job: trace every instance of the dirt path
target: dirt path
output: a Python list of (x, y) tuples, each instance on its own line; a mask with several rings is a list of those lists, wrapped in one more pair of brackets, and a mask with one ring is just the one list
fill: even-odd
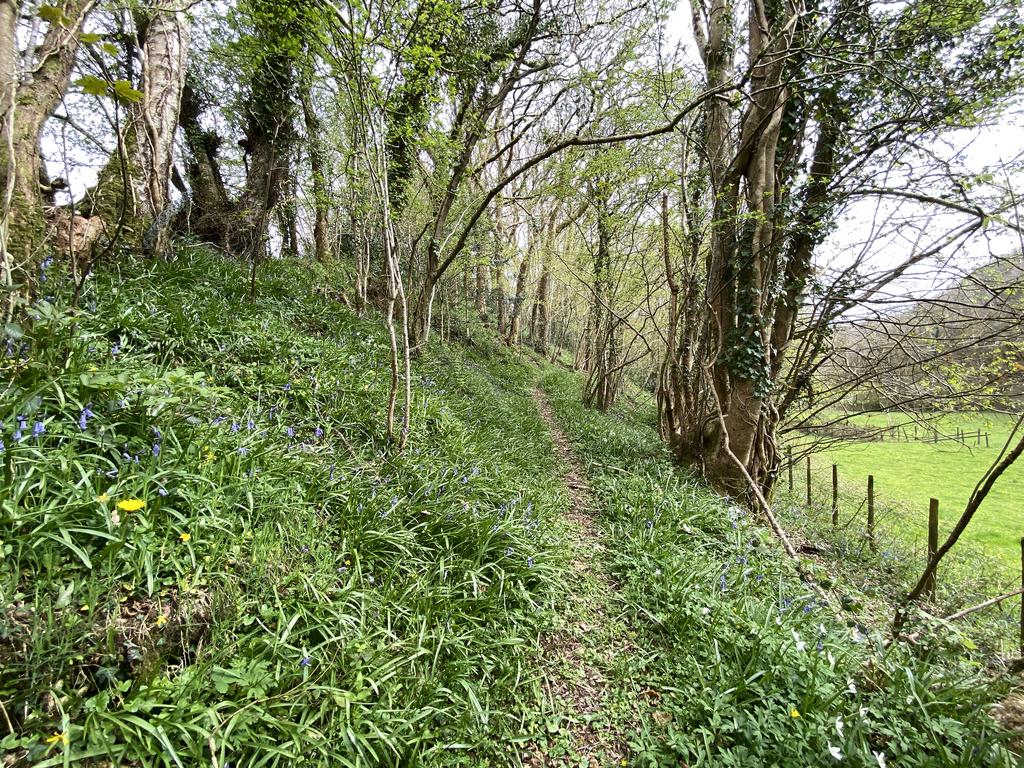
[(559, 626), (542, 639), (544, 680), (543, 686), (548, 708), (546, 715), (547, 744), (535, 744), (524, 757), (526, 764), (533, 766), (624, 766), (629, 753), (625, 738), (634, 726), (638, 695), (622, 673), (624, 661), (634, 652), (618, 603), (617, 586), (606, 569), (603, 537), (592, 516), (596, 506), (584, 474), (564, 433), (559, 429), (545, 396), (535, 389), (534, 396), (539, 412), (549, 428), (571, 503), (565, 513), (571, 556), (568, 591)]

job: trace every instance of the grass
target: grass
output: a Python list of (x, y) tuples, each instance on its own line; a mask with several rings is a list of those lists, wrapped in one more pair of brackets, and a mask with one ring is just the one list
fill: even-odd
[[(830, 494), (831, 480), (830, 464), (837, 463), (848, 497), (866, 496), (866, 477), (874, 474), (875, 492), (880, 502), (906, 509), (898, 523), (918, 539), (926, 535), (929, 498), (937, 498), (940, 503), (940, 536), (951, 527), (962, 511), (978, 481), (997, 456), (1013, 425), (1014, 419), (1006, 414), (990, 413), (926, 415), (928, 422), (945, 434), (953, 434), (958, 427), (966, 432), (990, 432), (989, 446), (962, 446), (954, 442), (848, 442), (832, 446), (820, 460), (816, 480), (820, 495)], [(1020, 573), (1020, 540), (1024, 533), (1024, 464), (1018, 462), (1008, 470), (996, 484), (965, 534), (965, 539), (980, 546), (1000, 562), (1006, 575)], [(906, 423), (906, 419), (890, 414), (868, 414), (854, 419), (855, 423), (871, 426)]]
[[(262, 267), (257, 302), (248, 302), (243, 266), (197, 250), (184, 250), (173, 264), (122, 261), (89, 283), (81, 310), (65, 307), (60, 277), (46, 275), (53, 297), (32, 307), (32, 323), (8, 327), (0, 405), (0, 552), (0, 742), (6, 766), (246, 766), (514, 766), (536, 750), (564, 761), (574, 756), (559, 712), (542, 696), (542, 638), (566, 626), (566, 605), (581, 599), (578, 617), (608, 617), (579, 641), (584, 654), (598, 654), (613, 695), (593, 722), (625, 739), (631, 765), (818, 765), (839, 749), (848, 765), (877, 765), (876, 750), (900, 766), (1009, 766), (1008, 736), (985, 713), (1008, 686), (985, 668), (985, 651), (948, 631), (886, 648), (858, 603), (869, 598), (855, 583), (841, 613), (820, 604), (757, 521), (677, 468), (650, 427), (582, 409), (578, 377), (531, 365), (475, 336), (466, 347), (429, 346), (416, 361), (411, 448), (399, 453), (383, 435), (389, 349), (379, 319), (360, 320), (321, 289), (346, 278), (330, 269), (276, 260)], [(579, 584), (572, 578), (563, 512), (566, 504), (548, 434), (530, 396), (540, 370), (560, 421), (588, 470), (607, 549), (593, 563), (619, 586), (615, 599), (596, 594), (604, 580)]]
[(673, 463), (652, 429), (642, 422), (586, 411), (579, 403), (579, 381), (570, 375), (552, 370), (542, 380), (557, 415), (589, 472), (608, 546), (606, 565), (619, 585), (632, 643), (641, 651), (620, 662), (621, 689), (642, 692), (631, 708), (641, 713), (630, 740), (632, 766), (878, 765), (877, 753), (884, 753), (891, 766), (1015, 765), (1017, 759), (1004, 748), (1006, 736), (986, 714), (987, 704), (1000, 696), (1004, 684), (984, 673), (984, 654), (953, 632), (933, 634), (916, 646), (899, 643), (887, 647), (864, 606), (869, 597), (857, 591), (857, 584), (845, 585), (841, 611), (825, 605), (806, 587), (765, 528), (741, 508), (725, 503)]
[(264, 267), (256, 304), (246, 301), (243, 267), (193, 250), (172, 264), (123, 263), (121, 276), (102, 275), (90, 284), (81, 312), (62, 307), (60, 295), (33, 308), (31, 326), (9, 328), (0, 411), (3, 473), (0, 483), (0, 700), (4, 708), (0, 746), (16, 765), (113, 764), (147, 766), (228, 765), (445, 765), (503, 763), (513, 743), (534, 731), (540, 689), (533, 671), (539, 633), (559, 592), (563, 537), (556, 512), (562, 503), (547, 435), (529, 396), (530, 370), (506, 358), (433, 346), (417, 363), (411, 449), (398, 454), (382, 435), (388, 350), (379, 320), (363, 321), (314, 289), (344, 276), (278, 261)]

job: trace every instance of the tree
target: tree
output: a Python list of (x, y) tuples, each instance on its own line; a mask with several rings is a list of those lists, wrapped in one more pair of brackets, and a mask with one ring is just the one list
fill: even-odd
[(169, 234), (173, 210), (170, 204), (169, 190), (175, 138), (187, 68), (187, 59), (191, 36), (191, 22), (184, 10), (186, 3), (182, 0), (174, 0), (169, 3), (154, 3), (136, 15), (142, 42), (141, 54), (142, 66), (141, 90), (142, 96), (136, 116), (134, 193), (144, 220), (143, 250), (164, 259), (170, 256)]
[[(967, 0), (920, 0), (895, 8), (845, 0), (808, 8), (714, 0), (694, 6), (693, 24), (708, 89), (733, 84), (731, 97), (705, 101), (700, 119), (688, 128), (690, 178), (684, 198), (683, 238), (697, 249), (682, 265), (667, 264), (669, 281), (698, 287), (696, 298), (677, 295), (676, 313), (684, 320), (664, 370), (661, 399), (664, 428), (680, 460), (699, 464), (716, 488), (734, 494), (746, 494), (749, 481), (769, 491), (780, 463), (775, 430), (803, 376), (816, 363), (828, 331), (828, 321), (857, 301), (848, 291), (836, 290), (832, 310), (802, 325), (801, 309), (814, 273), (813, 258), (841, 206), (887, 166), (907, 160), (924, 143), (952, 126), (974, 125), (1019, 84), (1019, 10), (1008, 5)], [(810, 354), (794, 366), (791, 345), (797, 339)], [(742, 57), (732, 20), (745, 17)], [(991, 212), (975, 209), (975, 218), (980, 227)], [(701, 311), (682, 318), (693, 300)]]
[[(37, 267), (44, 254), (45, 223), (40, 182), (40, 133), (68, 88), (80, 41), (82, 24), (95, 5), (94, 0), (66, 0), (41, 8), (38, 18), (42, 23), (31, 28), (27, 47), (23, 51), (18, 47), (19, 4), (13, 0), (1, 0), (0, 5), (0, 157), (0, 189), (3, 195), (0, 217), (0, 277), (2, 281), (4, 318), (11, 319), (18, 303), (28, 301), (33, 294)], [(40, 42), (37, 31), (44, 24), (45, 31)]]

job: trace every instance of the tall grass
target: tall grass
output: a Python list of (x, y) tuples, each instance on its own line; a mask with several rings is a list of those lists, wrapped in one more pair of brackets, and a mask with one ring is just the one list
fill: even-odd
[(840, 609), (826, 605), (805, 585), (766, 527), (739, 506), (722, 500), (673, 463), (652, 429), (640, 423), (588, 411), (580, 405), (578, 380), (553, 370), (542, 379), (560, 422), (589, 468), (589, 476), (600, 505), (600, 521), (609, 536), (608, 563), (621, 587), (621, 600), (638, 634), (633, 642), (642, 652), (624, 669), (653, 700), (631, 744), (634, 765), (781, 766), (828, 765), (879, 766), (1010, 766), (1018, 763), (1006, 746), (1008, 737), (986, 713), (1008, 687), (1006, 680), (986, 673), (983, 653), (940, 635), (886, 647), (881, 626), (870, 623), (860, 607), (866, 598), (852, 585), (838, 585)]
[(552, 514), (560, 502), (548, 440), (528, 396), (529, 374), (499, 356), (465, 364), (459, 352), (435, 346), (417, 364), (411, 450), (397, 454), (382, 436), (389, 347), (377, 321), (364, 322), (316, 289), (341, 278), (332, 271), (284, 262), (266, 265), (255, 303), (248, 303), (240, 266), (194, 249), (171, 264), (127, 264), (90, 282), (80, 311), (67, 307), (54, 275), (55, 296), (34, 306), (30, 324), (8, 327), (0, 409), (3, 473), (0, 483), (0, 724), (0, 745), (17, 765), (111, 764), (149, 766), (428, 765), (504, 759), (507, 743), (523, 736), (539, 694), (531, 668), (538, 628), (557, 593), (561, 534)]

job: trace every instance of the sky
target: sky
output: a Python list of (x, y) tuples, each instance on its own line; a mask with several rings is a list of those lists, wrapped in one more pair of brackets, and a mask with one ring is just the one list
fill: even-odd
[[(848, 206), (839, 219), (835, 231), (818, 251), (818, 262), (822, 269), (840, 269), (867, 246), (870, 264), (881, 269), (900, 263), (922, 245), (922, 233), (928, 241), (966, 221), (964, 216), (951, 214), (911, 201), (863, 199)], [(991, 172), (1002, 179), (1002, 167), (1024, 157), (1024, 104), (1019, 104), (1016, 110), (991, 126), (971, 131), (956, 131), (930, 147), (941, 156), (954, 159), (965, 169), (974, 173)], [(943, 254), (943, 259), (952, 259), (952, 264), (967, 266), (989, 260), (992, 255), (1020, 254), (1021, 236), (1005, 227), (993, 226), (982, 234), (968, 240), (955, 250)], [(680, 47), (688, 63), (699, 69), (701, 65), (692, 32), (690, 3), (685, 0), (677, 5), (667, 21), (667, 39)], [(933, 260), (911, 271), (895, 288), (911, 296), (938, 290), (947, 284), (954, 270), (937, 269)], [(1024, 195), (1024, 178), (1017, 176), (1012, 186)], [(931, 192), (918, 187), (915, 191)]]

